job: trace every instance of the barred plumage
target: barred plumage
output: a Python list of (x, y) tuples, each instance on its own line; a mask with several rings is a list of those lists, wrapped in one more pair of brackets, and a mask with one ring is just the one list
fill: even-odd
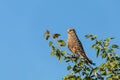
[(88, 61), (86, 62), (89, 62), (91, 64), (95, 64), (93, 63), (92, 62), (87, 56), (88, 55), (86, 55), (81, 42), (78, 37), (75, 31), (75, 29), (71, 28), (70, 28), (67, 30), (68, 34), (68, 40), (67, 41), (68, 47), (70, 50), (72, 52), (79, 55), (83, 56), (84, 59)]

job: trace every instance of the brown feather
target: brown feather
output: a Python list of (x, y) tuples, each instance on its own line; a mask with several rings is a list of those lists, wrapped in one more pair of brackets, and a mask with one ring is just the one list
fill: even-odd
[(85, 59), (86, 60), (91, 64), (94, 64), (92, 62), (87, 56), (83, 48), (82, 44), (77, 35), (74, 29), (70, 28), (69, 30), (68, 28), (68, 40), (67, 41), (68, 47), (70, 50), (72, 52), (79, 55), (83, 56)]

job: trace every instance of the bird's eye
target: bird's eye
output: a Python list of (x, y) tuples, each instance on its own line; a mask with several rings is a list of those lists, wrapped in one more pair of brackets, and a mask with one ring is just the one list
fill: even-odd
[(69, 31), (71, 32), (73, 30), (70, 29)]

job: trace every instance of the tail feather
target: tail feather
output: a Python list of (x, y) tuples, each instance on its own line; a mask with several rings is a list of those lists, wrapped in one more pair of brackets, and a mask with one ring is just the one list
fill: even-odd
[(92, 62), (92, 59), (91, 61), (85, 53), (81, 53), (81, 54), (85, 59), (86, 61), (87, 59), (87, 62), (93, 65), (94, 65), (96, 64)]

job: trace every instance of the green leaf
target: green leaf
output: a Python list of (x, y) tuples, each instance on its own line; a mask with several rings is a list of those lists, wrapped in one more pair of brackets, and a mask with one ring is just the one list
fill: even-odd
[(102, 69), (107, 66), (105, 65), (108, 63), (102, 63), (100, 66), (101, 70)]
[(103, 53), (101, 54), (102, 58), (106, 58), (107, 54)]
[(56, 52), (56, 56), (60, 62), (61, 60), (62, 62), (61, 54), (59, 53), (61, 53), (59, 49), (57, 49)]
[(113, 53), (115, 52), (113, 48), (112, 48), (108, 50), (108, 52)]
[(50, 37), (50, 35), (47, 35), (46, 38), (47, 41)]
[(66, 46), (66, 42), (65, 44), (64, 40), (58, 40), (58, 44), (61, 46)]
[(93, 40), (94, 40), (98, 37), (94, 36), (90, 39)]
[(52, 36), (54, 39), (59, 37), (60, 36), (62, 35), (55, 33), (57, 34), (53, 34)]
[(100, 52), (100, 49), (97, 50), (97, 56), (96, 54), (97, 58)]
[(104, 41), (104, 45), (105, 47), (109, 46), (108, 41)]
[(96, 46), (95, 48), (96, 50), (100, 49), (100, 46)]
[(114, 56), (117, 57), (118, 57), (118, 54), (115, 53)]
[(109, 53), (108, 52), (107, 56), (110, 61), (112, 55)]
[(86, 68), (87, 71), (90, 71), (90, 68)]
[(112, 62), (113, 63), (109, 63), (109, 66), (111, 66), (111, 68), (115, 67), (115, 64)]
[(102, 40), (98, 40), (97, 39), (96, 44), (102, 44)]
[(84, 66), (85, 62), (84, 64), (84, 61), (82, 61), (78, 64), (80, 64), (80, 66)]
[(111, 71), (107, 71), (107, 75), (111, 74), (112, 72)]
[(113, 80), (112, 77), (113, 76), (111, 76), (106, 79), (107, 80)]
[(61, 51), (61, 55), (63, 56), (68, 53), (65, 51)]
[(79, 66), (75, 65), (74, 66), (72, 70), (75, 72), (73, 73), (78, 73), (82, 70)]
[(55, 51), (53, 51), (49, 54), (52, 56), (54, 56), (56, 54)]
[(113, 39), (115, 39), (113, 37), (109, 38), (111, 37), (107, 38), (106, 37), (106, 41), (108, 41), (108, 42)]
[(93, 73), (96, 74), (98, 72), (98, 68), (96, 67), (97, 68), (93, 69)]
[(49, 46), (52, 46), (53, 42), (51, 41), (49, 41)]
[(80, 76), (72, 75), (66, 75), (68, 76), (64, 76), (62, 80), (82, 80)]
[(115, 48), (119, 49), (119, 46), (115, 44), (111, 46), (113, 47), (111, 48)]
[(69, 64), (69, 66), (67, 66), (67, 70), (70, 70), (72, 68)]
[(120, 61), (120, 57), (115, 58)]
[(52, 46), (52, 50), (55, 50), (55, 48), (56, 47)]
[(67, 54), (67, 52), (66, 51), (62, 51), (61, 50), (62, 54)]
[(50, 36), (49, 33), (50, 35), (50, 31), (48, 30), (47, 29), (45, 33), (44, 34), (44, 38), (45, 36), (46, 40), (48, 40)]
[(90, 77), (87, 76), (83, 79), (86, 80), (94, 80)]
[(90, 47), (95, 48), (96, 44), (94, 44)]
[(93, 36), (89, 34), (84, 36), (87, 38), (89, 38)]
[(76, 80), (83, 80), (78, 76), (77, 75)]
[(112, 78), (115, 80), (116, 80), (120, 79), (119, 76), (120, 78), (120, 76), (116, 75)]
[(101, 75), (107, 76), (105, 75), (107, 74), (106, 71), (101, 71)]
[(103, 47), (103, 50), (106, 51), (108, 50), (108, 47)]
[(52, 48), (51, 56), (55, 55), (56, 53), (55, 47), (54, 46), (50, 47)]
[(44, 34), (44, 36), (50, 34), (50, 32), (51, 31), (47, 30), (46, 31)]

